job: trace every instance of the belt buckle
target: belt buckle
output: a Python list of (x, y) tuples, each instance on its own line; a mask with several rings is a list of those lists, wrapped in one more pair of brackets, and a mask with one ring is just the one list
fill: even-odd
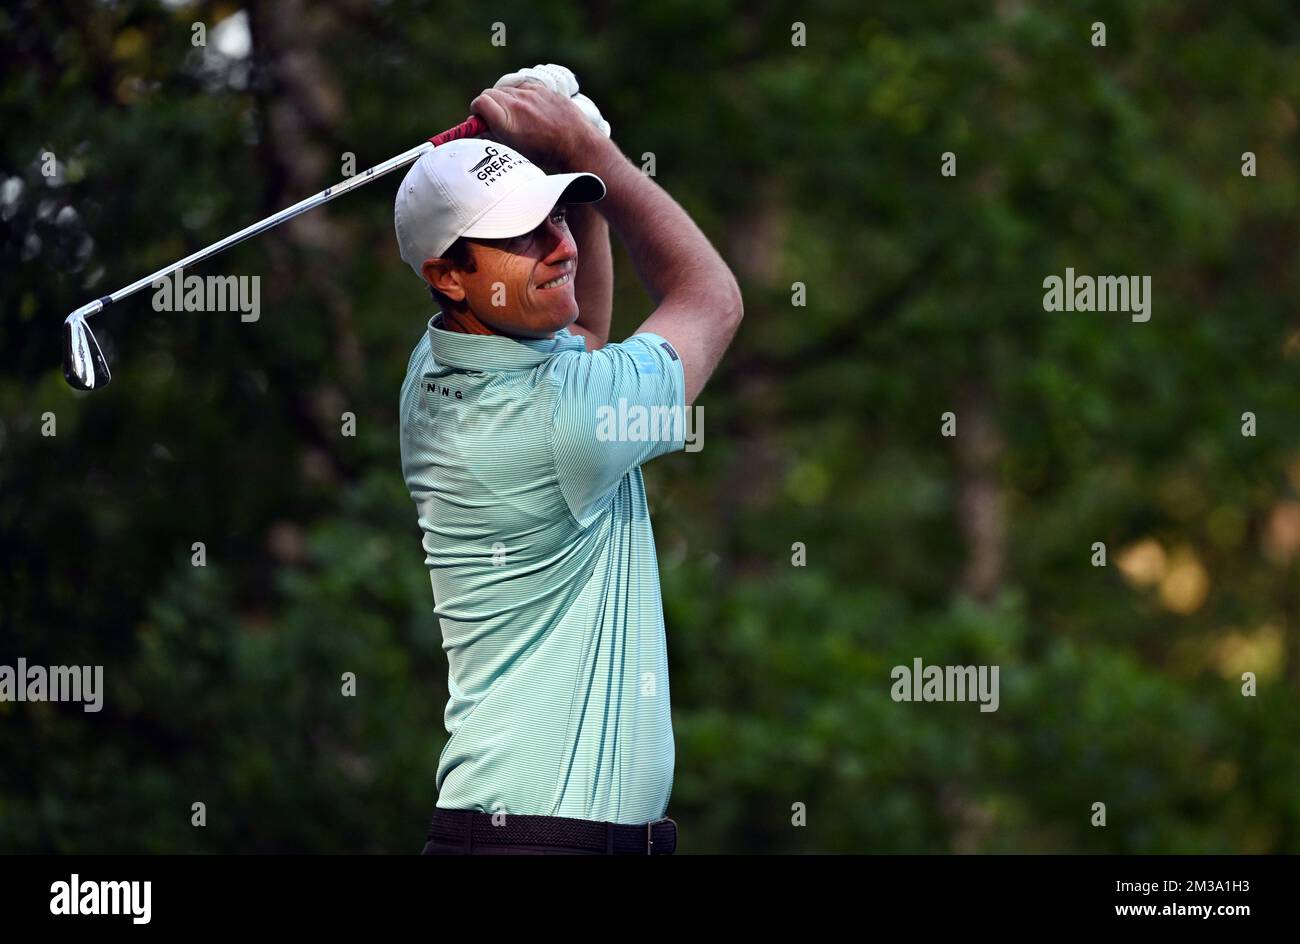
[(645, 854), (650, 855), (654, 855), (653, 848), (654, 843), (653, 834), (653, 827), (661, 823), (672, 822), (671, 818), (667, 817), (661, 817), (660, 819), (647, 823), (646, 845)]

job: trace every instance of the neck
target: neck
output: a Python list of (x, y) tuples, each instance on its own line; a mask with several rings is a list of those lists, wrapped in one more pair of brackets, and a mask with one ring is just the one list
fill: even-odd
[(494, 335), (498, 333), (485, 325), (468, 308), (464, 311), (443, 311), (442, 326), (444, 330), (477, 335)]
[[(443, 330), (474, 335), (507, 337), (516, 340), (538, 339), (527, 335), (515, 335), (493, 329), (485, 324), (467, 308), (465, 311), (442, 311), (440, 326)], [(554, 331), (543, 337), (549, 339), (554, 338)]]

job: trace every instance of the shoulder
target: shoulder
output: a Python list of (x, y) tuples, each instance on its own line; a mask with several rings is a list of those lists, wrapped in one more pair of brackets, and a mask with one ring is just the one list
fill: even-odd
[(621, 342), (608, 344), (594, 350), (570, 350), (559, 352), (550, 358), (542, 368), (542, 378), (548, 382), (572, 385), (584, 381), (611, 382), (626, 381), (672, 374), (674, 365), (680, 370), (680, 358), (669, 342), (658, 335), (650, 333), (638, 333)]

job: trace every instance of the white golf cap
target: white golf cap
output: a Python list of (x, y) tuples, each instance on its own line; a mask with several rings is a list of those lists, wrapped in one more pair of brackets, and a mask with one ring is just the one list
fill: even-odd
[(586, 172), (548, 175), (520, 153), (500, 143), (482, 139), (458, 139), (424, 152), (407, 173), (395, 197), (395, 227), (401, 256), (423, 280), (421, 268), (426, 259), (441, 256), (459, 237), (504, 238), (526, 234), (541, 224), (557, 202), (588, 203), (602, 199), (607, 191), (600, 177)]

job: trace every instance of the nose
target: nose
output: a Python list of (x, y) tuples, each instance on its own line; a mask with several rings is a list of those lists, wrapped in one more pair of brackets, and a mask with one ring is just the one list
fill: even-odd
[(576, 242), (567, 226), (557, 225), (549, 219), (544, 222), (547, 251), (542, 261), (546, 266), (557, 265), (576, 258), (577, 254)]

